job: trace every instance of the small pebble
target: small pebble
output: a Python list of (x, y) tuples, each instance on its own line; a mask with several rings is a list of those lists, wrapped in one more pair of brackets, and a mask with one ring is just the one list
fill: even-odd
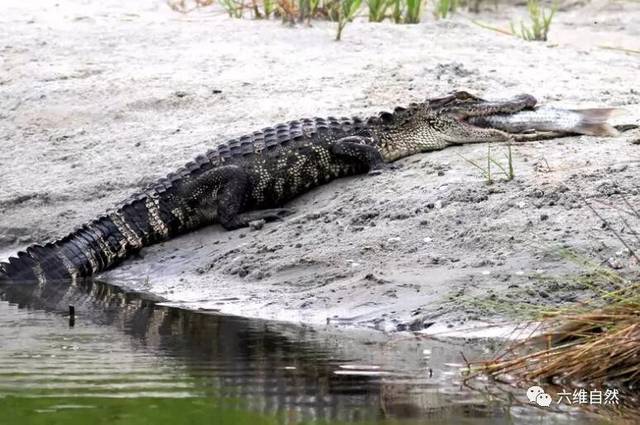
[(610, 257), (607, 262), (610, 267), (614, 269), (620, 269), (624, 268), (624, 265), (620, 260), (613, 257)]
[(255, 220), (250, 222), (249, 225), (250, 229), (253, 230), (258, 230), (262, 229), (265, 223), (266, 223), (264, 219), (259, 219), (261, 220)]

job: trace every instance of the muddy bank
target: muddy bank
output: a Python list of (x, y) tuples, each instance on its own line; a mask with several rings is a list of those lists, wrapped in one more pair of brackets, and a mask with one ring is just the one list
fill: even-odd
[[(0, 141), (0, 249), (3, 257), (30, 243), (64, 235), (75, 226), (96, 216), (141, 186), (178, 167), (219, 141), (274, 123), (314, 115), (364, 115), (462, 87), (495, 98), (529, 91), (543, 102), (566, 106), (618, 106), (627, 110), (620, 122), (640, 121), (640, 92), (634, 82), (640, 68), (639, 56), (597, 48), (603, 38), (613, 44), (633, 40), (640, 26), (640, 5), (620, 4), (614, 9), (593, 5), (569, 9), (554, 27), (559, 38), (548, 43), (529, 43), (476, 27), (463, 18), (410, 26), (357, 22), (347, 27), (344, 43), (332, 42), (333, 25), (320, 22), (309, 28), (287, 28), (276, 22), (230, 20), (214, 9), (181, 16), (154, 2), (131, 4), (114, 0), (98, 3), (69, 1), (55, 6), (44, 2), (4, 5), (0, 18)], [(592, 291), (573, 278), (582, 270), (561, 250), (568, 249), (627, 274), (638, 267), (612, 234), (580, 199), (587, 198), (619, 230), (625, 227), (618, 210), (623, 196), (634, 206), (640, 202), (638, 134), (608, 139), (577, 137), (513, 146), (515, 180), (488, 185), (468, 160), (486, 161), (486, 145), (468, 145), (403, 159), (396, 171), (341, 180), (313, 191), (290, 204), (297, 212), (283, 222), (266, 225), (263, 229), (226, 232), (215, 226), (144, 250), (140, 256), (101, 276), (107, 281), (160, 295), (178, 305), (257, 317), (316, 323), (375, 326), (386, 329), (419, 328), (428, 323), (511, 317), (529, 305), (560, 305), (591, 297)], [(560, 37), (577, 23), (594, 37), (580, 46)], [(493, 156), (504, 164), (505, 146), (493, 146)], [(586, 24), (597, 10), (600, 25)]]

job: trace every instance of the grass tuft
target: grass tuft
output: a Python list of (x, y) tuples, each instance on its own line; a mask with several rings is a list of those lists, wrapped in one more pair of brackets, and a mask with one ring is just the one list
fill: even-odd
[(409, 24), (416, 24), (420, 22), (420, 19), (422, 10), (423, 0), (406, 0), (406, 7), (404, 23)]
[(436, 19), (445, 19), (451, 14), (456, 13), (458, 6), (458, 0), (438, 0), (435, 6), (434, 15)]
[(527, 7), (530, 21), (530, 25), (525, 25), (521, 20), (519, 31), (516, 27), (515, 24), (511, 23), (511, 32), (523, 39), (529, 41), (547, 41), (549, 32), (553, 18), (557, 10), (557, 6), (555, 2), (551, 9), (545, 9), (540, 6), (540, 0), (527, 0)]
[(381, 22), (387, 17), (387, 13), (390, 7), (392, 7), (394, 2), (391, 0), (367, 0), (368, 16), (369, 22)]
[(220, 3), (224, 8), (230, 17), (239, 19), (243, 17), (244, 13), (245, 6), (242, 0), (238, 1), (234, 0), (220, 0)]
[(481, 171), (487, 185), (490, 185), (494, 183), (494, 174), (492, 171), (492, 164), (496, 166), (505, 177), (505, 181), (511, 181), (515, 177), (512, 152), (511, 143), (507, 143), (507, 152), (505, 155), (507, 163), (506, 167), (493, 157), (491, 151), (491, 146), (488, 142), (487, 146), (486, 167), (481, 165), (478, 161), (471, 160), (461, 155), (458, 155), (468, 163)]
[[(283, 23), (293, 26), (298, 22), (311, 26), (311, 20), (326, 20), (339, 23), (335, 40), (340, 40), (344, 29), (355, 17), (362, 6), (363, 0), (219, 0), (220, 6), (224, 8), (228, 15), (233, 18), (243, 18), (247, 15), (257, 19), (280, 18)], [(388, 18), (397, 24), (418, 24), (421, 20), (426, 0), (365, 0), (368, 20), (372, 22), (381, 22)], [(527, 26), (521, 22), (519, 31), (515, 31), (515, 25), (511, 23), (512, 31), (502, 30), (474, 21), (477, 25), (507, 34), (515, 35), (528, 40), (546, 40), (551, 22), (556, 10), (555, 5), (550, 12), (541, 8), (538, 0), (528, 0), (528, 8), (531, 24)], [(434, 14), (435, 19), (445, 19), (462, 7), (478, 12), (481, 0), (436, 0)], [(198, 8), (214, 4), (216, 0), (166, 0), (167, 4), (174, 10), (181, 13), (188, 13)]]
[(353, 20), (360, 7), (362, 3), (362, 0), (340, 0), (339, 8), (338, 25), (336, 36), (336, 42), (341, 40), (342, 33), (347, 24)]

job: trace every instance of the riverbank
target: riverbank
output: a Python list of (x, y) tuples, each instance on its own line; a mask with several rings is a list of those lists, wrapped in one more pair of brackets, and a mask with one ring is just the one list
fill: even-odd
[[(490, 97), (504, 97), (523, 92), (533, 93), (541, 102), (573, 107), (610, 106), (625, 108), (620, 122), (639, 123), (640, 93), (634, 83), (640, 67), (637, 55), (597, 47), (602, 43), (625, 43), (637, 36), (639, 4), (616, 3), (617, 7), (578, 6), (558, 15), (557, 38), (547, 43), (527, 42), (477, 27), (462, 17), (417, 25), (353, 23), (347, 29), (342, 43), (332, 41), (333, 24), (318, 21), (311, 27), (288, 28), (275, 21), (233, 20), (208, 9), (182, 16), (155, 2), (133, 4), (116, 0), (93, 3), (71, 1), (55, 5), (40, 2), (6, 5), (1, 15), (0, 132), (0, 252), (4, 258), (28, 244), (60, 236), (114, 205), (136, 189), (173, 170), (220, 141), (279, 122), (311, 115), (364, 115), (462, 88)], [(562, 254), (567, 250), (622, 273), (637, 273), (638, 265), (609, 230), (624, 228), (617, 209), (623, 197), (636, 206), (640, 200), (637, 133), (611, 138), (575, 137), (513, 146), (515, 180), (489, 184), (467, 160), (486, 161), (487, 146), (468, 145), (399, 160), (399, 169), (379, 175), (344, 179), (313, 191), (290, 204), (297, 212), (282, 222), (268, 224), (261, 230), (224, 231), (216, 226), (143, 250), (140, 256), (99, 277), (111, 283), (159, 295), (175, 306), (293, 322), (374, 327), (387, 330), (420, 329), (435, 323), (458, 327), (468, 321), (509, 318), (538, 305), (561, 306), (592, 297), (593, 290), (576, 279), (585, 269)], [(581, 46), (560, 36), (598, 11), (598, 24), (580, 26), (586, 41)], [(610, 221), (608, 227), (584, 204), (583, 197)], [(493, 146), (493, 156), (504, 163), (505, 146)]]

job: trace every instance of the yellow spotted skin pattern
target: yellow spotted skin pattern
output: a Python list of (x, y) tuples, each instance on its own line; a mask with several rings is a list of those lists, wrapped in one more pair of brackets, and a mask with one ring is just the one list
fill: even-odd
[(0, 265), (0, 282), (37, 282), (73, 279), (92, 275), (113, 266), (144, 247), (216, 222), (229, 230), (249, 225), (251, 221), (280, 219), (289, 212), (281, 207), (288, 201), (312, 188), (341, 177), (384, 170), (385, 164), (410, 155), (444, 148), (453, 144), (508, 140), (510, 135), (492, 128), (480, 128), (469, 124), (466, 119), (499, 113), (508, 114), (534, 107), (534, 97), (523, 95), (504, 101), (487, 101), (464, 92), (456, 92), (447, 96), (431, 99), (366, 118), (311, 118), (292, 121), (263, 129), (221, 144), (146, 188), (105, 214), (78, 228), (59, 240), (31, 246)]

